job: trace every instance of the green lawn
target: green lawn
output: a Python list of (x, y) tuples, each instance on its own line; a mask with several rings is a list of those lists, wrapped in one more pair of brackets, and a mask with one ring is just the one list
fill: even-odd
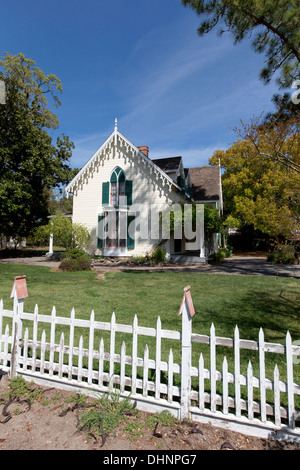
[[(97, 280), (94, 272), (81, 272), (73, 273), (51, 272), (50, 268), (42, 267), (11, 265), (0, 265), (0, 296), (3, 300), (5, 308), (12, 308), (12, 302), (9, 298), (14, 277), (26, 273), (29, 298), (25, 300), (25, 312), (32, 312), (36, 303), (39, 307), (39, 313), (50, 314), (54, 304), (58, 316), (69, 316), (73, 306), (77, 318), (89, 318), (91, 311), (95, 311), (95, 319), (99, 321), (110, 321), (112, 312), (115, 312), (117, 323), (132, 324), (134, 316), (137, 313), (139, 325), (155, 327), (159, 315), (164, 329), (181, 330), (181, 319), (178, 315), (184, 287), (190, 285), (196, 313), (193, 319), (193, 333), (209, 334), (211, 323), (215, 324), (216, 336), (233, 337), (235, 325), (239, 326), (240, 338), (257, 340), (260, 327), (264, 330), (266, 341), (284, 343), (287, 330), (291, 331), (292, 341), (300, 339), (299, 303), (300, 297), (300, 281), (292, 278), (275, 277), (219, 275), (196, 273), (162, 273), (132, 272), (108, 273), (103, 280)], [(275, 361), (281, 370), (281, 379), (285, 378), (285, 368), (284, 357), (280, 355), (266, 354), (266, 365), (267, 377), (272, 378)], [(249, 357), (252, 362), (257, 373), (258, 358), (254, 352), (241, 351), (242, 373), (246, 373)], [(204, 353), (205, 365), (209, 367), (209, 348), (202, 345), (193, 345), (193, 364), (197, 365), (200, 351)], [(162, 347), (162, 358), (167, 360), (170, 346), (173, 348), (174, 360), (180, 362), (180, 355), (178, 345), (166, 340)], [(155, 358), (155, 339), (139, 337), (139, 353), (142, 358), (144, 345), (148, 343), (150, 350), (150, 357)], [(229, 361), (229, 370), (233, 371), (232, 354), (231, 348), (218, 348), (220, 355), (217, 366), (221, 370), (224, 353)], [(300, 382), (300, 366), (296, 365), (294, 381)], [(116, 338), (116, 353), (125, 337)], [(127, 337), (127, 354), (131, 353), (131, 338)], [(108, 335), (103, 336), (108, 351)], [(79, 340), (79, 334), (74, 344)]]

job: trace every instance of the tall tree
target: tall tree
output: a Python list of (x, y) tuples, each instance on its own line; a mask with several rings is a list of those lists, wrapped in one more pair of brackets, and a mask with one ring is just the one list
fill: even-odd
[(6, 90), (6, 102), (0, 106), (0, 234), (15, 236), (26, 236), (38, 223), (45, 222), (48, 214), (47, 200), (48, 196), (48, 189), (67, 183), (72, 174), (69, 162), (74, 144), (64, 135), (59, 136), (54, 145), (48, 129), (56, 129), (59, 124), (57, 116), (50, 108), (47, 97), (51, 97), (51, 104), (57, 107), (61, 104), (57, 94), (62, 92), (62, 86), (60, 80), (53, 74), (46, 75), (36, 66), (34, 61), (20, 53), (15, 56), (8, 54), (0, 59), (0, 79), (4, 81)]
[(280, 119), (268, 121), (261, 118), (255, 118), (251, 119), (250, 124), (241, 121), (241, 128), (233, 128), (239, 138), (252, 144), (252, 154), (257, 154), (261, 159), (268, 159), (281, 164), (291, 170), (300, 174), (300, 114), (287, 118), (286, 120)]
[(294, 80), (300, 79), (300, 15), (299, 0), (244, 0), (181, 0), (184, 5), (188, 5), (195, 10), (197, 14), (206, 18), (201, 24), (197, 32), (202, 36), (219, 25), (221, 34), (226, 31), (232, 33), (235, 44), (253, 35), (252, 44), (256, 52), (265, 53), (267, 59), (266, 65), (260, 72), (261, 79), (267, 84), (275, 73), (280, 72), (277, 82), (281, 88), (291, 87)]
[(228, 216), (228, 224), (239, 222), (247, 224), (277, 240), (290, 238), (300, 227), (300, 153), (299, 120), (292, 125), (291, 120), (281, 121), (275, 125), (263, 124), (258, 120), (249, 124), (242, 124), (242, 129), (235, 129), (238, 139), (229, 149), (216, 151), (210, 161), (211, 165), (220, 163), (225, 170), (222, 179), (225, 210)]
[(281, 121), (287, 121), (291, 119), (300, 118), (300, 103), (295, 100), (293, 101), (293, 97), (288, 93), (284, 93), (283, 95), (277, 94), (273, 96), (272, 100), (276, 107), (275, 112), (271, 113), (271, 112), (266, 115), (265, 119), (265, 123), (275, 124)]

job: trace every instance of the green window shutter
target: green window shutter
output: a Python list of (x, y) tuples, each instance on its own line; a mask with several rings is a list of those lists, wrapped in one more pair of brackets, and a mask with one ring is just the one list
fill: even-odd
[[(98, 237), (98, 241), (97, 246), (99, 248), (103, 248), (103, 227), (102, 229), (102, 237)], [(99, 225), (102, 220), (104, 217), (104, 215), (102, 214), (100, 215), (98, 215), (98, 235), (100, 235), (99, 230), (100, 232), (100, 227)]]
[(127, 205), (132, 205), (132, 181), (130, 180), (126, 180), (125, 194), (127, 198)]
[(109, 205), (109, 182), (103, 182), (102, 185), (102, 205)]
[[(134, 249), (135, 247), (135, 233), (133, 235), (133, 238), (130, 237), (128, 231), (129, 225), (131, 225), (130, 229), (131, 233), (133, 228), (134, 228), (134, 233), (135, 231), (135, 215), (129, 215), (128, 213), (127, 224), (127, 248), (130, 249)], [(131, 234), (132, 236), (132, 233)]]

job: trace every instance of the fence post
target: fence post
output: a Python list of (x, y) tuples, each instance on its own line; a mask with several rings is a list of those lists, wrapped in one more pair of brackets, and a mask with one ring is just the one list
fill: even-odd
[(295, 427), (295, 418), (294, 414), (295, 414), (294, 391), (293, 366), (293, 362), (292, 341), (291, 336), (288, 330), (286, 337), (286, 353), (287, 375), (287, 385), (288, 407), (288, 415), (289, 427), (293, 430)]
[(181, 391), (180, 414), (181, 420), (189, 418), (190, 396), (191, 388), (191, 364), (192, 350), (191, 345), (192, 323), (192, 318), (195, 312), (190, 292), (190, 286), (184, 287), (184, 294), (178, 315), (182, 316), (181, 348)]
[(20, 348), (19, 341), (22, 335), (22, 321), (21, 316), (23, 312), (24, 304), (24, 299), (28, 297), (26, 281), (26, 276), (25, 275), (21, 276), (15, 276), (14, 281), (10, 297), (14, 299), (13, 309), (12, 330), (12, 343), (11, 358), (10, 377), (13, 378), (17, 376), (16, 372), (18, 365), (18, 361), (20, 353)]

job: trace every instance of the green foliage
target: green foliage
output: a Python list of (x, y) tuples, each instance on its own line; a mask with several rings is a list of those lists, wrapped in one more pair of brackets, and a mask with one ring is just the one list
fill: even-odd
[(89, 259), (90, 258), (88, 254), (83, 250), (79, 248), (71, 248), (64, 254), (64, 258), (77, 259), (81, 258), (85, 259)]
[(217, 150), (209, 161), (212, 165), (220, 162), (225, 171), (222, 176), (222, 182), (224, 202), (224, 212), (227, 216), (225, 223), (228, 227), (237, 227), (242, 228), (245, 224), (264, 234), (277, 240), (290, 238), (300, 226), (300, 195), (299, 191), (300, 177), (300, 136), (299, 132), (300, 123), (299, 116), (273, 123), (262, 123), (260, 119), (252, 119), (249, 125), (242, 123), (242, 129), (235, 129), (239, 138), (226, 150)]
[(74, 144), (64, 135), (59, 136), (54, 144), (48, 130), (58, 128), (58, 118), (49, 108), (48, 97), (52, 97), (52, 104), (57, 107), (60, 103), (57, 94), (63, 88), (58, 78), (51, 74), (47, 76), (36, 66), (34, 61), (26, 58), (21, 53), (15, 56), (8, 54), (0, 60), (0, 79), (4, 81), (6, 89), (6, 104), (0, 106), (0, 218), (1, 222), (0, 233), (10, 236), (27, 236), (32, 229), (43, 221), (46, 222), (48, 214), (48, 189), (67, 183), (72, 175), (72, 171), (69, 166), (69, 162)]
[(211, 256), (211, 260), (218, 263), (224, 261), (225, 258), (230, 257), (232, 256), (233, 252), (233, 247), (229, 245), (225, 246), (227, 247), (222, 247), (216, 252)]
[(226, 254), (226, 250), (222, 248), (217, 251), (217, 252), (213, 254), (212, 259), (216, 262), (223, 262), (227, 255)]
[(99, 435), (102, 435), (102, 429), (107, 434), (111, 434), (119, 425), (124, 418), (124, 413), (129, 411), (133, 408), (129, 398), (121, 399), (119, 393), (116, 391), (105, 394), (100, 397), (89, 410), (81, 413), (79, 419), (79, 429), (91, 431)]
[(271, 113), (267, 113), (265, 119), (265, 123), (271, 124), (276, 123), (280, 121), (288, 121), (293, 118), (299, 116), (300, 112), (300, 101), (298, 104), (292, 101), (290, 93), (284, 93), (282, 95), (276, 94), (273, 96), (272, 101), (276, 108), (275, 112)]
[[(185, 219), (187, 224), (191, 218), (192, 225), (195, 229), (197, 223), (199, 223), (199, 220), (197, 220), (197, 204), (193, 203), (188, 203), (190, 204), (185, 204), (181, 211), (175, 211), (175, 215), (172, 211), (167, 211), (163, 218), (166, 222), (170, 223), (170, 231), (174, 230), (180, 226), (184, 227)], [(204, 230), (206, 234), (211, 234), (220, 232), (222, 228), (222, 221), (217, 208), (212, 207), (208, 205), (204, 205)], [(198, 207), (199, 210), (199, 204)]]
[(278, 251), (273, 252), (268, 254), (267, 259), (267, 261), (274, 263), (281, 264), (297, 264), (298, 262), (298, 258), (294, 247), (290, 246), (281, 246), (283, 247), (279, 247)]
[(151, 414), (147, 415), (146, 420), (146, 426), (152, 429), (154, 428), (157, 423), (170, 427), (174, 426), (176, 422), (176, 418), (167, 410), (165, 410), (161, 412), (156, 412), (155, 414)]
[(260, 78), (267, 84), (276, 72), (281, 72), (277, 81), (281, 88), (291, 87), (292, 82), (300, 77), (300, 35), (299, 31), (300, 13), (298, 0), (279, 0), (275, 2), (271, 0), (267, 1), (255, 0), (182, 0), (183, 5), (190, 5), (198, 15), (205, 18), (198, 30), (200, 37), (214, 29), (218, 25), (222, 26), (218, 33), (222, 34), (226, 31), (232, 33), (235, 44), (253, 35), (252, 45), (257, 53), (265, 53), (267, 63), (260, 73)]
[(204, 206), (204, 230), (206, 234), (211, 234), (218, 233), (222, 231), (222, 224), (218, 209), (214, 208), (210, 206)]
[(225, 221), (223, 223), (224, 227), (233, 229), (237, 229), (241, 228), (242, 224), (240, 219), (236, 217), (235, 217), (231, 214), (229, 214)]
[(131, 421), (133, 420), (128, 420), (123, 429), (124, 432), (128, 439), (134, 442), (138, 441), (140, 438), (144, 436), (145, 432), (143, 428), (144, 427), (144, 423), (139, 420)]
[(65, 400), (67, 404), (68, 403), (73, 403), (80, 406), (86, 406), (86, 395), (77, 393), (79, 394), (74, 394)]
[(59, 266), (61, 270), (70, 272), (75, 271), (85, 271), (91, 269), (91, 260), (89, 256), (85, 251), (78, 248), (72, 248), (65, 253), (62, 261)]
[(225, 248), (224, 247), (225, 254), (226, 252), (226, 257), (231, 257), (233, 254), (233, 248), (232, 246), (227, 244)]
[(53, 217), (48, 224), (37, 228), (33, 231), (32, 235), (36, 242), (43, 243), (48, 242), (50, 234), (53, 233), (54, 241), (57, 246), (61, 246), (69, 250), (73, 248), (78, 248), (82, 249), (87, 248), (89, 242), (90, 236), (88, 229), (83, 224), (77, 223), (73, 223), (69, 217), (65, 217), (62, 213), (58, 213), (57, 216)]
[(62, 93), (62, 85), (59, 79), (53, 73), (46, 76), (44, 72), (37, 67), (34, 60), (25, 58), (24, 54), (20, 53), (14, 56), (7, 52), (5, 57), (1, 57), (0, 66), (4, 68), (4, 73), (0, 73), (1, 80), (4, 80), (6, 87), (6, 93), (7, 97), (13, 93), (23, 104), (27, 104), (28, 109), (30, 112), (30, 118), (32, 122), (40, 127), (44, 127), (53, 129), (57, 128), (59, 124), (57, 116), (49, 109), (48, 96), (52, 97), (54, 108), (61, 105), (57, 92)]
[[(52, 188), (47, 191), (48, 193), (48, 208), (51, 215), (58, 214), (56, 213), (72, 214), (73, 210), (73, 196), (71, 195), (68, 197), (62, 193), (62, 188)], [(75, 176), (79, 170), (75, 169), (77, 170), (73, 170), (73, 175)]]
[(150, 259), (156, 263), (160, 262), (164, 262), (165, 260), (166, 253), (165, 252), (161, 247), (159, 247), (155, 249)]
[(33, 382), (26, 382), (22, 376), (18, 376), (10, 380), (9, 385), (9, 389), (10, 389), (8, 393), (3, 395), (3, 398), (7, 398), (7, 399), (11, 398), (12, 400), (17, 399), (28, 399), (31, 401), (37, 399), (41, 392), (35, 387)]
[(139, 255), (130, 259), (130, 262), (141, 265), (142, 264), (148, 264), (146, 265), (158, 263), (167, 261), (166, 260), (166, 254), (164, 250), (160, 247), (157, 247), (151, 254), (147, 253), (146, 255)]
[[(100, 396), (89, 408), (88, 411), (83, 411), (79, 416), (79, 429), (98, 435), (111, 434), (115, 431), (123, 424), (123, 432), (127, 435), (128, 439), (135, 441), (144, 435), (146, 428), (154, 429), (158, 423), (164, 426), (173, 427), (176, 423), (176, 419), (170, 412), (166, 410), (160, 413), (151, 414), (147, 414), (145, 419), (142, 420), (140, 414), (134, 407), (128, 397), (121, 399), (119, 392), (116, 390)], [(134, 421), (129, 417), (134, 415)]]

